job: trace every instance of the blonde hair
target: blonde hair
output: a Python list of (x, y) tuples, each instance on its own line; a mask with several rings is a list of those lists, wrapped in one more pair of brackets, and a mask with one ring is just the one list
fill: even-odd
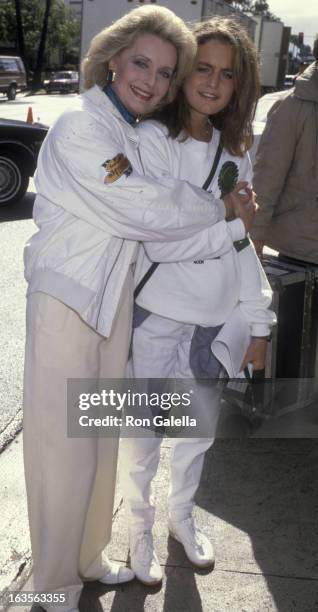
[(104, 29), (93, 38), (86, 56), (81, 64), (84, 78), (84, 86), (86, 90), (96, 84), (103, 88), (107, 82), (107, 72), (111, 58), (123, 50), (131, 46), (136, 38), (141, 34), (150, 34), (158, 36), (162, 39), (173, 44), (177, 52), (177, 65), (168, 92), (162, 102), (167, 103), (172, 101), (185, 77), (191, 69), (197, 49), (195, 39), (185, 23), (170, 10), (161, 6), (145, 6), (136, 8), (116, 21), (110, 26)]

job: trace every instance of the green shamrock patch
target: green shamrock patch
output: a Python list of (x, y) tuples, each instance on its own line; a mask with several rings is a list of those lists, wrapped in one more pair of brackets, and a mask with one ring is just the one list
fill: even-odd
[[(222, 198), (233, 190), (236, 185), (238, 181), (239, 173), (238, 167), (233, 161), (229, 161), (224, 163), (220, 171), (218, 179), (218, 186), (221, 192), (221, 198)], [(250, 241), (247, 235), (244, 239), (237, 241), (233, 243), (234, 248), (239, 252), (250, 245)]]
[(233, 161), (228, 161), (223, 164), (220, 171), (218, 179), (218, 186), (221, 192), (221, 198), (222, 198), (233, 190), (238, 181), (239, 173), (238, 167)]

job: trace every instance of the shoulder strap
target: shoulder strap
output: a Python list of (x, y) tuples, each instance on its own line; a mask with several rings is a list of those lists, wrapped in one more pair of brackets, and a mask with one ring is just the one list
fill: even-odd
[[(202, 187), (202, 189), (207, 190), (207, 189), (211, 183), (216, 171), (222, 152), (223, 147), (220, 140), (215, 156), (211, 170), (207, 178)], [(155, 271), (158, 266), (160, 262), (153, 262), (147, 271), (138, 284), (134, 291), (134, 298), (135, 300), (143, 288)]]
[(138, 284), (134, 291), (134, 299), (136, 299), (139, 294), (154, 272), (158, 266), (160, 262), (153, 262)]
[(207, 189), (211, 183), (216, 171), (222, 152), (223, 148), (220, 140), (215, 156), (213, 164), (210, 172), (203, 186), (202, 185), (202, 189), (207, 190)]

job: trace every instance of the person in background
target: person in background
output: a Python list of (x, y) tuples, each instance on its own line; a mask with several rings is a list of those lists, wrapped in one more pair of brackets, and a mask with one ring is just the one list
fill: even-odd
[[(184, 23), (169, 10), (162, 7), (146, 6), (132, 11), (98, 34), (93, 40), (83, 64), (86, 91), (79, 99), (78, 108), (62, 115), (50, 130), (40, 152), (36, 177), (37, 194), (34, 209), (34, 220), (39, 229), (25, 247), (25, 277), (28, 282), (24, 392), (24, 457), (31, 539), (34, 563), (34, 590), (54, 593), (54, 604), (49, 596), (41, 600), (43, 608), (51, 612), (78, 610), (78, 603), (84, 580), (97, 579), (108, 585), (130, 580), (135, 576), (130, 569), (110, 561), (102, 552), (110, 539), (117, 461), (118, 437), (67, 438), (67, 378), (120, 378), (124, 376), (130, 340), (133, 303), (132, 269), (139, 240), (174, 240), (197, 234), (210, 241), (210, 250), (214, 251), (214, 224), (244, 205), (246, 197), (233, 193), (221, 200), (183, 181), (145, 178), (138, 148), (138, 136), (134, 127), (137, 118), (172, 100), (194, 57), (196, 47), (193, 37)], [(223, 232), (224, 250), (231, 248), (230, 234)]]
[(318, 264), (318, 160), (318, 38), (316, 38), (313, 51), (316, 60), (298, 77), (293, 88), (282, 98), (275, 102), (268, 115), (266, 125), (259, 144), (255, 162), (253, 184), (259, 207), (250, 233), (258, 255), (262, 257), (264, 244), (278, 251), (280, 255), (308, 263)]
[[(237, 220), (215, 224), (221, 233), (225, 223), (233, 238), (233, 247), (225, 253), (220, 248), (212, 259), (196, 258), (195, 239), (191, 238), (177, 243), (145, 243), (137, 260), (135, 285), (139, 283), (150, 268), (152, 261), (163, 261), (148, 279), (136, 299), (135, 320), (129, 374), (137, 379), (195, 378), (200, 380), (218, 378), (222, 370), (221, 364), (211, 350), (211, 345), (229, 322), (233, 322), (231, 341), (239, 358), (233, 377), (250, 362), (256, 370), (264, 369), (268, 334), (276, 318), (270, 308), (272, 292), (249, 238), (239, 240), (235, 235), (243, 221)], [(237, 182), (251, 183), (252, 172), (248, 149), (252, 140), (252, 118), (259, 90), (258, 62), (255, 47), (242, 27), (231, 19), (214, 18), (195, 26), (194, 33), (199, 47), (194, 66), (175, 101), (155, 115), (156, 120), (143, 121), (138, 128), (141, 142), (141, 154), (146, 173), (158, 178), (169, 176), (189, 181), (198, 186), (204, 184), (213, 166), (215, 170), (214, 178), (209, 178), (207, 188), (217, 197), (231, 190)], [(129, 521), (131, 566), (138, 578), (145, 584), (156, 584), (162, 580), (162, 572), (154, 547), (152, 533), (155, 511), (150, 498), (151, 482), (158, 470), (161, 438), (146, 430), (143, 437), (123, 437), (121, 444), (121, 483)], [(214, 566), (213, 546), (193, 521), (194, 496), (199, 484), (205, 452), (213, 442), (219, 411), (218, 395), (210, 406), (208, 419), (214, 429), (210, 435), (208, 422), (204, 438), (177, 438), (173, 441), (168, 509), (170, 535), (182, 543), (189, 559), (198, 567)], [(248, 342), (244, 344), (238, 331), (240, 326), (247, 330)], [(245, 231), (249, 231), (252, 221), (245, 219)]]
[[(266, 125), (259, 144), (254, 169), (254, 186), (259, 206), (254, 222), (251, 234), (258, 255), (262, 258), (265, 245), (277, 251), (279, 259), (287, 264), (306, 266), (318, 265), (318, 37), (316, 37), (313, 49), (315, 60), (296, 80), (294, 88), (274, 104), (268, 115)], [(294, 299), (288, 303), (278, 329), (279, 336), (277, 360), (277, 375), (283, 378), (300, 376), (298, 358), (300, 341), (303, 328), (303, 312), (304, 296), (300, 285), (295, 291)], [(318, 288), (317, 283), (313, 295), (311, 313), (307, 313), (307, 320), (311, 316), (309, 368), (308, 376), (315, 377), (316, 350), (318, 327)]]
[(295, 80), (306, 70), (311, 63), (311, 62), (306, 61), (302, 61), (299, 66), (298, 72), (295, 76)]

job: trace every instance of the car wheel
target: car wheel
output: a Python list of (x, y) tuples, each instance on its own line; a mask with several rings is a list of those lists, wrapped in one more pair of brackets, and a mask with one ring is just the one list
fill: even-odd
[(0, 206), (12, 204), (21, 199), (27, 190), (29, 182), (29, 176), (25, 172), (23, 160), (20, 156), (10, 151), (2, 151), (0, 154)]
[(17, 91), (15, 85), (10, 85), (7, 92), (7, 96), (9, 100), (15, 100)]

